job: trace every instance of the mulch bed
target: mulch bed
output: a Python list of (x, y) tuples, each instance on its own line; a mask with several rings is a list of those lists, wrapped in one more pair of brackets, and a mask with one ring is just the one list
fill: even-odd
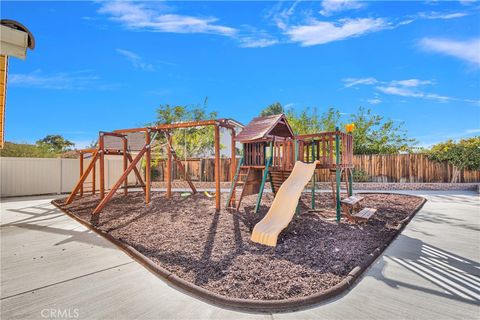
[[(273, 194), (264, 194), (259, 214), (253, 214), (256, 196), (244, 197), (240, 212), (224, 210), (215, 213), (215, 199), (207, 197), (201, 193), (185, 197), (175, 192), (171, 199), (166, 199), (163, 192), (152, 193), (152, 201), (148, 206), (144, 206), (144, 196), (142, 192), (133, 192), (126, 196), (116, 195), (96, 219), (91, 219), (91, 213), (100, 200), (97, 196), (87, 196), (75, 200), (71, 205), (64, 205), (65, 199), (56, 200), (55, 204), (83, 220), (88, 221), (96, 228), (129, 245), (160, 266), (170, 271), (186, 281), (218, 294), (232, 298), (260, 300), (279, 300), (303, 297), (322, 292), (341, 282), (354, 267), (364, 263), (372, 251), (389, 243), (423, 200), (419, 197), (395, 194), (365, 194), (363, 205), (378, 209), (377, 213), (367, 223), (359, 225), (344, 223), (338, 225), (333, 218), (335, 214), (330, 193), (316, 194), (316, 208), (321, 208), (322, 212), (307, 212), (312, 198), (309, 194), (303, 194), (301, 212), (280, 235), (277, 247), (271, 248), (250, 242), (251, 230), (266, 213), (273, 199)], [(227, 200), (223, 196), (222, 205)]]

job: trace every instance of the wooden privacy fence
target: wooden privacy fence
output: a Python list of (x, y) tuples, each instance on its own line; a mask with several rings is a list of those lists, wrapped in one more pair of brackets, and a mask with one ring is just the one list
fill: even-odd
[[(397, 155), (355, 155), (353, 161), (356, 170), (361, 170), (367, 174), (373, 182), (450, 182), (452, 178), (453, 166), (445, 162), (441, 163), (429, 160), (425, 154), (401, 154)], [(465, 171), (461, 171), (460, 182), (480, 182), (480, 171)]]
[[(450, 182), (452, 177), (453, 170), (453, 166), (449, 164), (430, 161), (425, 154), (398, 154), (394, 155), (354, 155), (353, 162), (357, 173), (368, 181), (375, 182), (427, 182), (431, 183), (440, 182)], [(185, 165), (187, 171), (190, 175), (193, 181), (214, 181), (214, 159), (200, 159), (196, 158), (182, 161)], [(480, 182), (480, 171), (461, 171), (460, 182)], [(224, 157), (221, 161), (221, 181), (229, 181), (230, 159)], [(165, 169), (165, 163), (162, 159), (155, 168), (154, 181), (163, 181)], [(323, 182), (328, 182), (330, 178), (328, 170), (320, 170), (316, 181)], [(176, 165), (173, 168), (173, 179), (179, 179), (183, 178)]]

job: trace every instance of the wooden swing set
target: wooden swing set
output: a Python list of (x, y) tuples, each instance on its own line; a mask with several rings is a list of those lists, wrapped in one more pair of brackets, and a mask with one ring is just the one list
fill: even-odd
[[(134, 173), (145, 194), (145, 204), (151, 203), (151, 164), (152, 144), (160, 133), (165, 136), (167, 143), (167, 161), (165, 178), (166, 182), (166, 198), (172, 198), (172, 178), (171, 173), (173, 160), (177, 164), (179, 169), (183, 174), (193, 193), (197, 192), (195, 187), (173, 147), (171, 131), (175, 129), (214, 126), (214, 160), (216, 210), (221, 210), (220, 167), (220, 127), (230, 130), (232, 142), (231, 147), (231, 156), (232, 162), (230, 175), (233, 181), (235, 173), (235, 128), (239, 125), (236, 121), (229, 119), (216, 119), (199, 121), (183, 122), (146, 127), (116, 130), (112, 132), (99, 132), (98, 147), (94, 149), (87, 149), (79, 150), (80, 156), (80, 177), (73, 190), (67, 199), (66, 204), (72, 203), (78, 193), (83, 196), (85, 183), (88, 176), (92, 173), (92, 194), (95, 194), (96, 187), (95, 174), (96, 163), (99, 162), (99, 196), (101, 200), (91, 215), (99, 214), (123, 184), (124, 196), (128, 194), (128, 174)], [(121, 176), (106, 194), (105, 179), (105, 159), (107, 155), (123, 156), (123, 168)], [(143, 156), (145, 160), (145, 179), (144, 181), (137, 166)], [(87, 154), (91, 155), (91, 160), (84, 172), (84, 159)], [(133, 157), (132, 152), (139, 152)]]

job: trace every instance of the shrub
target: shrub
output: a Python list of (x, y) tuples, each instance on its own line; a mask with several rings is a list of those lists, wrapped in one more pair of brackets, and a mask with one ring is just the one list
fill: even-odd
[(370, 182), (371, 180), (371, 178), (368, 173), (360, 169), (353, 169), (352, 172), (352, 177), (354, 182)]

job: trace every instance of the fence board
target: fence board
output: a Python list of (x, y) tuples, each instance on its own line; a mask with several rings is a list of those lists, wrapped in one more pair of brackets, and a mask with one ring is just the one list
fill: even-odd
[[(27, 158), (17, 158), (1, 157), (0, 162), (0, 197), (70, 192), (79, 177), (79, 163), (77, 159)], [(453, 171), (452, 165), (445, 163), (439, 163), (431, 161), (423, 154), (406, 154), (404, 155), (354, 155), (353, 160), (356, 170), (365, 172), (368, 176), (370, 181), (377, 182), (450, 182)], [(183, 160), (186, 169), (193, 181), (214, 181), (214, 159), (196, 159)], [(122, 158), (108, 157), (106, 161), (106, 184), (107, 188), (111, 187), (122, 173)], [(480, 182), (480, 171), (462, 171), (460, 175), (460, 182)], [(230, 158), (221, 158), (221, 181), (230, 181)], [(154, 167), (154, 181), (163, 181), (165, 166), (165, 162), (161, 160)], [(329, 170), (318, 170), (318, 182), (329, 182)], [(172, 168), (174, 180), (183, 179), (176, 163)], [(89, 193), (91, 189), (91, 174), (85, 183), (85, 192)], [(129, 177), (129, 184), (136, 184), (136, 176), (132, 173)], [(98, 176), (99, 172), (98, 167), (96, 171), (97, 177), (96, 182), (98, 190), (99, 180)], [(89, 159), (85, 159), (85, 167), (89, 165)]]
[[(355, 170), (365, 172), (368, 176), (370, 181), (375, 182), (450, 182), (452, 175), (453, 169), (452, 165), (445, 163), (439, 163), (429, 160), (427, 156), (423, 154), (400, 154), (396, 155), (354, 155), (353, 162), (355, 166)], [(193, 181), (214, 181), (214, 159), (188, 159), (182, 162), (186, 166)], [(480, 182), (480, 171), (461, 171), (461, 182)], [(229, 181), (230, 159), (221, 158), (221, 177), (222, 181)], [(318, 182), (330, 182), (328, 170), (318, 170)], [(158, 167), (157, 181), (163, 181), (164, 162), (160, 161)], [(175, 164), (173, 171), (172, 179), (183, 179), (180, 174)]]

